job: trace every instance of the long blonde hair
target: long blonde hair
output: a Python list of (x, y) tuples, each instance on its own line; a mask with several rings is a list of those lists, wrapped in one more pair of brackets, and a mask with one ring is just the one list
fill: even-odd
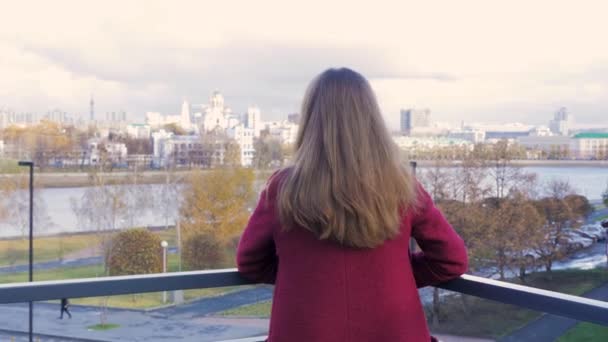
[(398, 151), (387, 130), (373, 91), (365, 78), (355, 71), (345, 68), (327, 70), (315, 78), (309, 86), (302, 104), (300, 125), (295, 148), (293, 163), (282, 179), (279, 187), (277, 204), (281, 221), (286, 230), (299, 226), (312, 232), (320, 239), (331, 239), (345, 246), (367, 248), (375, 247), (398, 235), (400, 231), (400, 211), (413, 206), (416, 201), (416, 190), (415, 181), (408, 168), (400, 159)]

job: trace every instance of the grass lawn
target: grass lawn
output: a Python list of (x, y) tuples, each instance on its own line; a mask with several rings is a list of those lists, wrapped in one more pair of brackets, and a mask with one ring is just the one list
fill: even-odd
[[(77, 298), (70, 301), (77, 305), (83, 305), (102, 306), (107, 299), (107, 306), (121, 308), (136, 308), (141, 309), (161, 306), (165, 305), (162, 301), (162, 292), (149, 293), (122, 295), (103, 297)], [(104, 272), (102, 265), (54, 269), (34, 272), (34, 281), (54, 280), (96, 277), (103, 276)], [(216, 296), (237, 290), (247, 288), (243, 286), (228, 287), (201, 289), (184, 290), (184, 300), (188, 301), (204, 297)], [(25, 282), (28, 278), (27, 272), (19, 272), (21, 273), (4, 274), (0, 275), (0, 283), (6, 283)], [(177, 271), (178, 267), (177, 255), (170, 255), (168, 261), (169, 271)]]
[[(96, 248), (100, 243), (100, 239), (96, 233), (86, 234), (62, 235), (34, 238), (34, 262), (39, 262), (62, 259), (72, 253), (92, 248)], [(6, 266), (24, 264), (28, 262), (29, 239), (16, 239), (0, 240), (0, 266)], [(153, 232), (158, 235), (161, 239), (167, 241), (171, 247), (176, 245), (176, 237), (175, 228), (157, 231)]]
[[(430, 324), (431, 330), (436, 333), (443, 333), (464, 336), (471, 336), (491, 338), (499, 338), (524, 325), (541, 315), (542, 313), (529, 310), (514, 306), (468, 296), (457, 295), (448, 298), (442, 303), (441, 308), (440, 321), (438, 325)], [(604, 268), (584, 271), (576, 270), (553, 271), (550, 279), (545, 272), (534, 273), (530, 275), (525, 285), (565, 293), (580, 295), (608, 281), (608, 273)]]
[(558, 339), (558, 342), (575, 342), (608, 341), (608, 327), (606, 327), (589, 323), (579, 323), (572, 329)]
[(218, 315), (223, 316), (253, 317), (268, 317), (270, 316), (272, 301), (263, 301), (257, 303), (243, 306), (231, 309), (218, 313)]
[(98, 324), (86, 327), (90, 330), (102, 331), (114, 329), (119, 327), (121, 326), (117, 324), (108, 323), (104, 324)]
[(18, 161), (4, 158), (0, 159), (0, 174), (13, 174), (23, 172), (27, 170), (26, 168), (18, 166)]
[[(60, 259), (71, 253), (96, 246), (99, 240), (97, 236), (93, 234), (81, 234), (77, 235), (69, 235), (34, 238), (34, 261), (37, 262)], [(28, 261), (29, 239), (22, 239), (0, 240), (0, 266), (26, 264)]]

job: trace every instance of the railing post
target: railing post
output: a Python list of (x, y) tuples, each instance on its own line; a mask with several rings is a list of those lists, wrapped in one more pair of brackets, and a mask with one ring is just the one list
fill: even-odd
[[(416, 243), (414, 239), (412, 238), (410, 238), (409, 248), (410, 252), (410, 253), (414, 253), (416, 250)], [(410, 165), (412, 172), (413, 175), (416, 176), (417, 161), (410, 161)]]
[[(33, 179), (34, 175), (33, 171), (34, 165), (33, 161), (19, 161), (18, 164), (20, 166), (29, 166), (29, 232), (29, 282), (33, 282)], [(31, 300), (29, 303), (29, 341), (33, 342), (33, 303)]]

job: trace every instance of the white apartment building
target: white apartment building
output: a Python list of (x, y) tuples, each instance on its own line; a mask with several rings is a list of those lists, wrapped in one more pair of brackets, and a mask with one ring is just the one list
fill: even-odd
[(270, 136), (274, 137), (280, 140), (282, 144), (286, 144), (288, 145), (293, 144), (296, 142), (299, 126), (286, 120), (282, 121), (274, 121), (265, 123), (265, 127), (268, 131)]
[(149, 139), (151, 136), (151, 129), (150, 125), (144, 124), (138, 124), (134, 123), (132, 124), (128, 124), (126, 127), (126, 131), (127, 135), (131, 138), (138, 139)]
[(184, 100), (182, 104), (180, 114), (176, 115), (164, 115), (159, 112), (146, 112), (146, 125), (150, 126), (151, 129), (159, 129), (166, 125), (174, 124), (181, 128), (187, 132), (195, 131), (195, 126), (193, 123), (191, 112), (191, 107), (189, 103)]
[(240, 162), (242, 166), (251, 166), (255, 152), (254, 145), (254, 138), (255, 132), (253, 128), (249, 128), (242, 124), (240, 124), (227, 130), (227, 134), (229, 138), (234, 139), (239, 146), (240, 150)]
[(126, 144), (99, 140), (101, 139), (93, 138), (95, 139), (90, 139), (87, 145), (87, 157), (88, 165), (98, 165), (104, 162), (109, 162), (117, 165), (122, 164), (126, 164), (127, 156), (128, 153)]
[(261, 112), (258, 107), (252, 106), (253, 107), (248, 107), (247, 112), (245, 116), (245, 123), (247, 128), (253, 129), (255, 138), (258, 138), (260, 136), (260, 132), (264, 129), (264, 125), (261, 121)]
[(604, 159), (608, 158), (608, 133), (578, 133), (570, 139), (570, 150), (573, 154), (575, 156), (580, 159)]
[(485, 138), (485, 131), (473, 129), (468, 130), (458, 130), (449, 132), (447, 137), (453, 139), (458, 139), (468, 141), (474, 144), (480, 143), (484, 142)]

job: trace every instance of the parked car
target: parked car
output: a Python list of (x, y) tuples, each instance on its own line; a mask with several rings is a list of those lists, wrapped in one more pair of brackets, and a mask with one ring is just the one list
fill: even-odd
[(573, 231), (582, 236), (593, 239), (595, 241), (602, 241), (606, 238), (605, 231), (604, 229), (597, 225), (584, 225), (579, 228), (579, 229)]
[(569, 229), (564, 231), (559, 242), (564, 248), (567, 253), (573, 252), (593, 245), (594, 240), (586, 237), (584, 237), (579, 234), (574, 230)]

